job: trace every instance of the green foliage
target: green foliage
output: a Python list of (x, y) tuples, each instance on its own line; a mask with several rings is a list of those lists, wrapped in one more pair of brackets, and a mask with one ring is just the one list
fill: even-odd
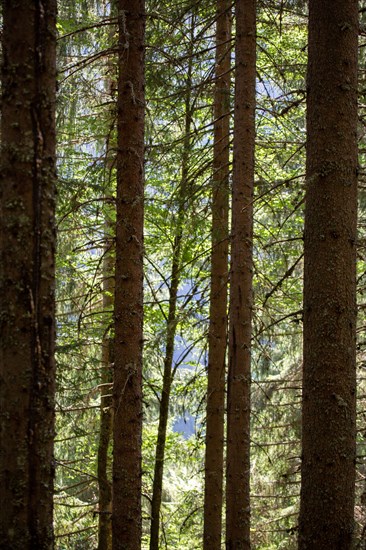
[[(211, 2), (176, 2), (149, 0), (147, 4), (146, 96), (145, 295), (144, 326), (143, 548), (148, 548), (152, 481), (166, 339), (173, 257), (179, 237), (179, 279), (170, 417), (167, 439), (161, 529), (161, 548), (193, 549), (202, 547), (203, 465), (205, 425), (206, 351), (210, 265), (210, 187), (212, 176), (213, 129), (212, 112), (214, 62), (215, 9)], [(58, 19), (60, 88), (58, 100), (58, 168), (59, 176), (57, 285), (58, 307), (58, 347), (57, 415), (56, 548), (96, 548), (97, 500), (96, 456), (98, 444), (102, 339), (113, 328), (112, 312), (103, 310), (103, 262), (107, 246), (113, 250), (115, 183), (115, 104), (117, 69), (115, 55), (117, 43), (116, 20), (110, 13), (110, 2), (77, 0), (60, 3)], [(252, 422), (252, 546), (261, 550), (295, 550), (299, 492), (302, 299), (302, 252), (305, 157), (305, 116), (307, 41), (305, 1), (260, 2), (258, 16), (256, 177), (254, 204), (254, 300)], [(360, 459), (357, 512), (359, 538), (364, 527), (364, 415), (365, 323), (365, 190), (364, 105), (360, 111), (360, 215), (358, 276), (360, 305), (359, 326), (359, 413), (358, 452)], [(176, 420), (194, 417), (195, 430), (188, 438), (174, 430)], [(360, 78), (361, 97), (365, 95), (364, 71)]]

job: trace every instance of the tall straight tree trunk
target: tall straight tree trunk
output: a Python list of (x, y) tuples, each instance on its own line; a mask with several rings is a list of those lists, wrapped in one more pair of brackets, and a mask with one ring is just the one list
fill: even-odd
[[(114, 309), (115, 279), (115, 248), (114, 244), (115, 230), (115, 223), (113, 219), (115, 215), (115, 206), (105, 203), (104, 237), (105, 241), (103, 263), (103, 311), (106, 321), (105, 331), (102, 341), (101, 364), (100, 418), (97, 466), (99, 500), (98, 531), (98, 550), (112, 550), (112, 524), (111, 520), (112, 504), (112, 486), (109, 472), (111, 465), (110, 454), (113, 420), (113, 412), (112, 391), (113, 379), (112, 366), (114, 362), (114, 325), (111, 319), (111, 314)], [(105, 196), (113, 196), (112, 173), (115, 161), (115, 143), (111, 143), (115, 128), (115, 92), (117, 88), (117, 80), (111, 76), (106, 79), (105, 87), (112, 103), (109, 114), (111, 122), (106, 143), (105, 172)], [(116, 59), (114, 58), (109, 60), (107, 67), (110, 75), (114, 75)], [(110, 5), (111, 15), (116, 17), (117, 11), (117, 0), (112, 0)], [(115, 29), (113, 25), (109, 33), (109, 40), (112, 45)], [(113, 155), (111, 150), (114, 144)]]
[[(112, 370), (114, 341), (111, 332), (112, 327), (108, 326), (102, 341), (101, 372), (101, 394), (99, 439), (97, 465), (99, 495), (98, 550), (110, 550), (112, 543), (111, 514), (112, 510), (112, 488), (108, 473), (108, 467), (110, 466), (109, 451), (111, 440), (113, 416), (111, 391), (113, 379)], [(114, 256), (112, 244), (112, 237), (114, 230), (114, 224), (107, 218), (105, 225), (105, 235), (106, 241), (105, 250), (105, 254), (103, 262), (103, 311), (106, 313), (113, 310), (114, 303), (114, 292), (115, 288), (114, 281)]]
[(224, 425), (225, 390), (225, 370), (227, 342), (227, 298), (228, 276), (228, 221), (230, 117), (231, 11), (231, 2), (227, 0), (217, 0), (216, 49), (216, 78), (214, 96), (214, 148), (212, 194), (212, 242), (211, 265), (210, 318), (208, 341), (208, 371), (205, 470), (204, 525), (204, 550), (221, 550), (222, 525), (223, 475)]
[(252, 281), (253, 197), (254, 175), (256, 53), (256, 0), (236, 0), (236, 55), (235, 88), (233, 170), (231, 268), (230, 291), (229, 362), (227, 418), (228, 429), (227, 436), (226, 516), (226, 546), (227, 550), (250, 549), (250, 392), (251, 370), (251, 333), (253, 298)]
[(177, 300), (179, 285), (181, 277), (182, 258), (181, 257), (184, 223), (187, 205), (188, 166), (191, 143), (192, 119), (192, 108), (191, 104), (193, 59), (192, 61), (194, 38), (194, 19), (192, 15), (191, 36), (191, 44), (186, 85), (185, 110), (185, 132), (183, 144), (181, 177), (178, 201), (178, 212), (175, 237), (173, 243), (171, 277), (171, 282), (169, 290), (169, 308), (167, 322), (165, 355), (164, 359), (163, 384), (159, 412), (159, 419), (155, 458), (152, 499), (151, 504), (150, 550), (159, 550), (160, 515), (162, 496), (165, 452), (171, 388), (174, 376), (173, 365), (176, 331), (178, 322), (177, 313)]
[(170, 398), (173, 376), (172, 372), (177, 322), (177, 297), (180, 279), (181, 259), (181, 249), (182, 235), (180, 234), (174, 238), (171, 283), (169, 291), (169, 309), (167, 323), (166, 346), (164, 362), (163, 383), (159, 412), (158, 434), (156, 448), (151, 509), (150, 542), (150, 550), (159, 550), (160, 515), (161, 504), (162, 498), (163, 478), (165, 454), (166, 440)]
[(0, 488), (1, 499), (0, 514), (0, 547), (6, 549), (51, 549), (53, 545), (53, 491), (54, 463), (53, 458), (55, 367), (54, 357), (55, 337), (54, 263), (55, 245), (55, 106), (56, 72), (56, 0), (2, 0), (3, 31), (2, 42), (3, 52), (2, 85), (0, 215), (0, 373), (1, 429)]
[(305, 215), (304, 326), (303, 403), (302, 422), (302, 478), (299, 535), (299, 549), (304, 550), (349, 550), (352, 546), (354, 515), (355, 456), (355, 411), (356, 383), (355, 379), (356, 279), (357, 166), (357, 76), (358, 4), (356, 0), (309, 0), (308, 108), (307, 113), (307, 185)]
[(143, 337), (143, 224), (144, 202), (144, 63), (145, 7), (144, 0), (119, 0), (118, 7), (119, 35), (119, 71), (118, 94), (117, 211), (116, 236), (115, 311), (115, 362), (113, 395), (114, 413), (113, 436), (113, 494), (112, 527), (113, 550), (139, 550), (141, 543), (141, 447), (142, 425), (142, 359)]

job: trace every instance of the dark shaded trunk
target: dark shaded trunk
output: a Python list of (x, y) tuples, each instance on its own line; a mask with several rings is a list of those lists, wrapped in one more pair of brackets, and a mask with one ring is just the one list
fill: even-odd
[(214, 149), (212, 187), (212, 242), (211, 265), (210, 318), (208, 341), (208, 369), (205, 466), (204, 533), (204, 550), (221, 550), (222, 522), (223, 482), (224, 418), (225, 396), (225, 372), (227, 341), (227, 298), (228, 276), (228, 208), (229, 190), (230, 92), (231, 4), (228, 0), (217, 0), (216, 53), (216, 78), (214, 96)]
[[(178, 212), (175, 237), (173, 242), (171, 280), (169, 292), (169, 309), (167, 323), (165, 356), (164, 360), (163, 383), (159, 412), (159, 419), (156, 449), (151, 507), (150, 550), (159, 550), (160, 515), (162, 496), (165, 452), (171, 388), (174, 376), (173, 363), (176, 330), (178, 321), (177, 314), (177, 298), (181, 274), (182, 260), (181, 256), (184, 222), (187, 206), (188, 166), (191, 143), (192, 110), (191, 101), (192, 67), (192, 51), (190, 51), (187, 79), (186, 84), (187, 88), (185, 100), (185, 132), (183, 145), (181, 178), (178, 201)], [(193, 19), (192, 15), (191, 44), (193, 48)]]
[[(111, 513), (112, 511), (112, 488), (108, 473), (110, 466), (109, 452), (111, 440), (113, 416), (112, 405), (112, 384), (113, 380), (112, 371), (114, 342), (111, 333), (111, 327), (107, 327), (102, 343), (101, 370), (101, 393), (99, 440), (97, 462), (97, 471), (98, 479), (99, 499), (98, 546), (98, 550), (110, 550), (112, 543)], [(110, 232), (113, 231), (110, 221), (107, 221), (105, 234), (106, 238), (105, 253), (103, 265), (103, 312), (113, 311), (114, 301), (114, 269), (115, 265)]]
[(53, 545), (53, 491), (54, 463), (53, 458), (55, 367), (54, 357), (55, 339), (54, 261), (55, 249), (55, 101), (56, 79), (56, 1), (3, 0), (3, 25), (2, 110), (1, 129), (2, 139), (0, 195), (0, 322), (1, 428), (0, 491), (2, 504), (0, 508), (0, 547), (6, 549), (51, 549)]
[(358, 4), (356, 0), (325, 0), (321, 2), (310, 0), (309, 11), (308, 107), (307, 114), (307, 184), (305, 218), (304, 328), (303, 406), (302, 427), (302, 481), (299, 532), (299, 549), (304, 550), (346, 550), (352, 547), (353, 529), (355, 469), (355, 378), (356, 270), (357, 172), (357, 58)]
[(226, 498), (226, 549), (250, 549), (250, 392), (251, 370), (251, 332), (253, 300), (252, 295), (252, 263), (254, 160), (255, 134), (255, 92), (256, 70), (256, 0), (238, 0), (236, 4), (236, 56), (234, 126), (234, 153), (232, 208), (232, 235), (231, 258), (230, 299), (229, 355), (228, 397), (227, 412), (228, 416)]
[(163, 384), (159, 412), (159, 419), (154, 471), (153, 486), (153, 491), (151, 505), (150, 549), (151, 550), (159, 550), (160, 513), (162, 497), (163, 479), (165, 452), (168, 419), (171, 388), (173, 377), (172, 369), (173, 365), (174, 345), (177, 323), (177, 313), (176, 308), (177, 302), (177, 298), (180, 276), (181, 252), (181, 245), (182, 235), (180, 234), (174, 239), (173, 262), (172, 267), (171, 284), (169, 294), (169, 310), (167, 322), (166, 349), (164, 361)]
[[(110, 456), (111, 441), (113, 424), (113, 404), (112, 399), (114, 352), (114, 325), (112, 319), (114, 308), (115, 280), (115, 207), (106, 203), (105, 208), (104, 236), (105, 240), (103, 264), (103, 311), (105, 318), (105, 331), (102, 341), (101, 366), (100, 417), (99, 438), (97, 462), (98, 487), (99, 495), (98, 509), (99, 513), (98, 520), (98, 550), (112, 550), (112, 524), (111, 520), (112, 506), (112, 488), (110, 472), (112, 466)], [(115, 93), (117, 89), (117, 80), (111, 77), (106, 79), (105, 88), (111, 99), (110, 118), (110, 127), (106, 142), (105, 173), (105, 196), (113, 196), (112, 174), (116, 159), (115, 155), (116, 145), (114, 137), (116, 118), (116, 112)], [(114, 75), (117, 61), (114, 57), (108, 61), (107, 74)], [(111, 0), (111, 15), (117, 16), (117, 0)], [(115, 29), (113, 25), (109, 33), (109, 42), (113, 43)]]
[(144, 196), (144, 62), (145, 6), (143, 0), (118, 0), (119, 40), (118, 127), (117, 180), (116, 266), (115, 281), (115, 357), (113, 399), (114, 416), (113, 435), (113, 499), (112, 522), (113, 550), (139, 550), (141, 545), (141, 445), (142, 423), (142, 370), (143, 326), (143, 218)]

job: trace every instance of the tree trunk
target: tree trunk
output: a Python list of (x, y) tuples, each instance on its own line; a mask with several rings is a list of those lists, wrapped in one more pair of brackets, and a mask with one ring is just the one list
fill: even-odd
[[(103, 311), (105, 318), (105, 330), (102, 341), (101, 366), (101, 382), (100, 420), (97, 465), (99, 500), (98, 533), (98, 550), (112, 550), (112, 524), (111, 520), (112, 506), (112, 486), (109, 471), (111, 467), (110, 452), (113, 421), (113, 405), (112, 398), (113, 376), (112, 366), (114, 362), (114, 328), (111, 317), (114, 309), (115, 279), (115, 223), (113, 219), (115, 215), (115, 207), (106, 203), (105, 208), (104, 237), (105, 241), (103, 263)], [(116, 60), (114, 57), (108, 61), (107, 68), (109, 76), (106, 80), (105, 86), (111, 100), (112, 105), (109, 111), (110, 117), (110, 126), (106, 144), (105, 171), (105, 196), (113, 196), (112, 174), (115, 163), (115, 156), (116, 144), (113, 138), (116, 120), (115, 113), (115, 93), (117, 89), (117, 80), (112, 76), (116, 67)], [(117, 0), (112, 0), (110, 7), (112, 16), (117, 17)], [(114, 25), (108, 34), (112, 44), (115, 32)]]
[[(102, 342), (101, 373), (101, 394), (99, 439), (97, 465), (99, 496), (98, 546), (98, 550), (110, 550), (112, 543), (111, 516), (112, 508), (112, 489), (108, 474), (108, 467), (110, 462), (108, 454), (111, 440), (113, 416), (111, 395), (113, 378), (112, 373), (112, 365), (114, 361), (113, 354), (114, 343), (111, 334), (111, 327), (108, 325)], [(112, 311), (114, 303), (114, 255), (112, 252), (111, 231), (114, 231), (114, 223), (113, 230), (111, 221), (107, 219), (105, 226), (106, 227), (105, 234), (106, 241), (105, 250), (105, 255), (103, 263), (103, 311), (106, 312)]]
[(145, 8), (144, 0), (119, 0), (118, 7), (119, 35), (118, 129), (117, 178), (116, 268), (115, 313), (115, 361), (113, 394), (114, 414), (113, 437), (113, 499), (112, 522), (113, 550), (139, 550), (141, 543), (141, 458), (142, 402), (143, 294), (143, 212), (144, 190), (144, 53)]
[(186, 85), (185, 110), (185, 131), (183, 144), (181, 177), (178, 201), (178, 213), (176, 225), (176, 233), (173, 244), (172, 258), (171, 281), (169, 292), (169, 309), (167, 322), (166, 343), (163, 377), (163, 384), (159, 412), (159, 422), (156, 449), (151, 507), (150, 550), (159, 550), (160, 513), (162, 496), (166, 440), (171, 388), (174, 376), (173, 364), (176, 330), (178, 321), (177, 314), (177, 298), (181, 274), (182, 260), (181, 256), (184, 222), (187, 206), (188, 164), (191, 144), (192, 108), (191, 103), (193, 59), (192, 59), (194, 39), (194, 19), (192, 15), (191, 34), (191, 45)]
[(3, 0), (3, 33), (2, 106), (1, 129), (2, 138), (0, 200), (0, 268), (1, 332), (0, 336), (1, 418), (0, 547), (6, 549), (51, 549), (53, 545), (53, 492), (54, 462), (53, 458), (55, 367), (54, 357), (55, 337), (54, 263), (55, 245), (55, 101), (56, 79), (56, 1)]
[(169, 292), (169, 310), (167, 322), (166, 348), (164, 362), (163, 383), (159, 414), (159, 421), (155, 460), (151, 509), (150, 544), (150, 550), (159, 550), (159, 543), (160, 513), (162, 496), (163, 480), (166, 439), (171, 387), (173, 376), (172, 370), (177, 322), (177, 314), (176, 307), (178, 290), (180, 278), (181, 258), (181, 247), (182, 235), (180, 234), (174, 240), (173, 260), (172, 267), (171, 284)]
[(212, 194), (212, 242), (211, 265), (210, 318), (208, 341), (208, 371), (206, 431), (205, 471), (204, 526), (204, 550), (221, 550), (222, 525), (223, 475), (224, 421), (225, 393), (225, 371), (227, 340), (227, 297), (228, 275), (228, 240), (229, 236), (228, 221), (230, 122), (230, 72), (231, 58), (230, 54), (231, 42), (231, 2), (227, 0), (217, 0), (216, 52), (216, 78), (214, 96), (214, 148)]
[(357, 185), (357, 72), (358, 6), (357, 0), (309, 0), (309, 35), (307, 141), (307, 184), (305, 218), (303, 415), (302, 420), (302, 481), (299, 532), (299, 550), (346, 550), (352, 547), (353, 531), (355, 468), (355, 395), (356, 259)]
[(231, 257), (229, 350), (229, 363), (227, 419), (228, 426), (227, 441), (226, 531), (226, 549), (250, 549), (250, 402), (251, 354), (252, 291), (253, 188), (254, 178), (255, 116), (256, 46), (256, 0), (238, 0), (236, 4), (236, 60), (234, 126), (234, 162), (232, 208), (232, 234)]

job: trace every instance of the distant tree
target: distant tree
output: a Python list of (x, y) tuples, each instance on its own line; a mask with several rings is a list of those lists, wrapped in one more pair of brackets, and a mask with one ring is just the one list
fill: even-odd
[(55, 245), (55, 102), (56, 80), (56, 0), (20, 0), (16, 2), (4, 0), (2, 4), (3, 12), (2, 52), (3, 56), (2, 80), (0, 217), (0, 271), (1, 331), (0, 335), (1, 419), (0, 491), (2, 502), (0, 514), (0, 547), (10, 549), (53, 549), (53, 492), (54, 462), (53, 458), (55, 367), (54, 357), (55, 337), (54, 263)]
[(354, 525), (356, 385), (355, 373), (356, 299), (357, 154), (357, 62), (358, 40), (358, 4), (357, 0), (309, 1), (309, 25), (307, 131), (307, 155), (306, 178), (304, 296), (304, 352), (302, 416), (302, 477), (299, 530), (299, 550), (351, 549)]
[(194, 87), (195, 67), (197, 61), (194, 50), (198, 47), (195, 41), (195, 33), (198, 17), (195, 9), (187, 12), (186, 21), (181, 22), (182, 30), (185, 34), (179, 45), (178, 51), (185, 47), (187, 59), (186, 72), (182, 78), (181, 111), (181, 117), (177, 121), (181, 127), (182, 137), (178, 139), (174, 146), (178, 153), (177, 160), (178, 181), (176, 191), (173, 191), (174, 201), (170, 206), (170, 220), (172, 235), (170, 236), (171, 260), (170, 273), (168, 279), (168, 303), (167, 314), (164, 315), (165, 329), (163, 381), (159, 403), (159, 417), (154, 469), (151, 507), (150, 550), (158, 550), (160, 542), (159, 537), (161, 518), (161, 509), (163, 490), (163, 478), (168, 432), (168, 423), (171, 406), (171, 393), (177, 370), (180, 364), (175, 357), (177, 330), (183, 317), (188, 316), (190, 298), (187, 297), (182, 303), (182, 286), (186, 283), (187, 269), (186, 265), (189, 240), (193, 237), (192, 232), (194, 221), (194, 209), (198, 202), (193, 190), (193, 186), (200, 179), (192, 177), (192, 165), (197, 170), (195, 154), (196, 140), (194, 134), (195, 123), (197, 118), (199, 99), (202, 92), (196, 92)]
[[(113, 381), (112, 370), (114, 350), (114, 339), (111, 326), (107, 326), (102, 341), (101, 364), (101, 387), (100, 420), (99, 439), (97, 463), (99, 496), (98, 511), (99, 516), (98, 529), (98, 550), (110, 550), (112, 541), (111, 519), (112, 503), (112, 486), (109, 477), (109, 468), (110, 464), (109, 453), (112, 431), (113, 421), (112, 398), (111, 394)], [(112, 237), (114, 230), (114, 225), (107, 217), (105, 225), (105, 255), (103, 261), (103, 310), (107, 312), (112, 311), (114, 303), (114, 250)]]
[(251, 332), (253, 301), (252, 279), (253, 275), (253, 213), (255, 121), (256, 55), (256, 0), (237, 0), (236, 5), (235, 91), (234, 110), (233, 179), (232, 204), (232, 233), (231, 256), (229, 334), (229, 360), (227, 418), (227, 462), (226, 485), (226, 549), (240, 549), (250, 549), (250, 393), (251, 371)]
[[(114, 354), (114, 324), (110, 317), (114, 310), (115, 276), (115, 205), (106, 204), (104, 208), (104, 234), (103, 279), (103, 312), (107, 316), (103, 335), (101, 356), (100, 419), (99, 438), (97, 464), (99, 497), (98, 510), (99, 515), (98, 528), (98, 550), (112, 550), (112, 524), (111, 520), (112, 504), (112, 486), (110, 478), (110, 468), (111, 464), (110, 455), (113, 421), (112, 394)], [(109, 61), (107, 68), (110, 75), (105, 84), (107, 93), (110, 97), (111, 103), (109, 122), (110, 127), (105, 146), (105, 192), (107, 196), (113, 196), (113, 191), (115, 160), (115, 149), (113, 141), (115, 141), (116, 105), (115, 101), (116, 81), (112, 76), (116, 67), (116, 60), (113, 56)], [(109, 38), (112, 43), (115, 33), (115, 26), (112, 26), (109, 32)], [(112, 13), (116, 12), (116, 0), (112, 0), (111, 7)]]
[(115, 352), (113, 398), (114, 417), (113, 432), (113, 472), (112, 543), (113, 550), (139, 550), (141, 543), (141, 474), (142, 401), (143, 295), (143, 229), (144, 207), (144, 119), (145, 107), (144, 84), (144, 65), (145, 5), (144, 0), (119, 0), (118, 7), (119, 41), (119, 72), (117, 110), (118, 122), (116, 253), (115, 292)]
[[(192, 108), (191, 104), (192, 52), (191, 52), (187, 77), (187, 85), (185, 101), (185, 131), (181, 163), (181, 177), (178, 194), (178, 207), (176, 229), (172, 244), (171, 267), (169, 293), (169, 306), (166, 321), (166, 331), (164, 365), (161, 396), (159, 404), (159, 418), (156, 448), (151, 505), (150, 550), (158, 550), (159, 546), (160, 514), (162, 497), (164, 464), (171, 390), (175, 372), (173, 365), (176, 332), (179, 319), (179, 313), (177, 309), (178, 292), (182, 276), (182, 252), (185, 220), (187, 207), (189, 158), (191, 143)], [(190, 32), (193, 46), (193, 24)]]
[(221, 546), (222, 525), (224, 432), (227, 336), (228, 249), (229, 231), (228, 222), (229, 198), (230, 113), (231, 23), (231, 2), (227, 0), (218, 0), (217, 5), (215, 73), (214, 104), (214, 140), (212, 186), (212, 234), (210, 304), (208, 347), (207, 396), (205, 466), (204, 534), (204, 550), (219, 550)]

